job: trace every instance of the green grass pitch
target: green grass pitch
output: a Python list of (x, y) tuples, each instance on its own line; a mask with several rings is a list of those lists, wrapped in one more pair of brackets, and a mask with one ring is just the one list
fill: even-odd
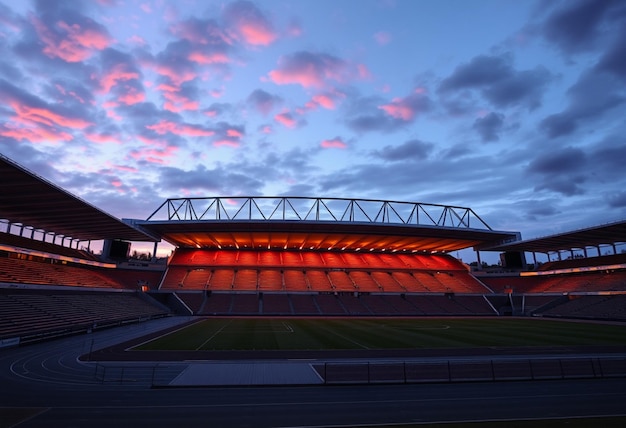
[(538, 319), (496, 318), (416, 318), (408, 319), (384, 318), (342, 318), (338, 319), (318, 318), (208, 318), (137, 346), (134, 350), (328, 350), (449, 348), (551, 346), (620, 345), (626, 345), (626, 326), (618, 325)]

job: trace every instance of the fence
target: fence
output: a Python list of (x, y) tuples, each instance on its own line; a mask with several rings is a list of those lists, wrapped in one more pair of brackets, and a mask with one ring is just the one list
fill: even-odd
[(589, 378), (626, 377), (626, 357), (599, 357), (587, 358), (574, 357), (570, 358), (539, 358), (527, 359), (519, 358), (484, 360), (455, 360), (424, 362), (329, 362), (313, 365), (326, 384), (424, 383), (447, 382), (526, 380)]

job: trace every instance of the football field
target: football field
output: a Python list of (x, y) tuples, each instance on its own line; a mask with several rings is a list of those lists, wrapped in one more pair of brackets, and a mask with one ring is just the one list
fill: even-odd
[(619, 325), (539, 319), (500, 318), (430, 318), (211, 318), (207, 318), (139, 344), (132, 350), (183, 350), (187, 351), (254, 350), (360, 350), (449, 348), (583, 346), (626, 345), (626, 325)]

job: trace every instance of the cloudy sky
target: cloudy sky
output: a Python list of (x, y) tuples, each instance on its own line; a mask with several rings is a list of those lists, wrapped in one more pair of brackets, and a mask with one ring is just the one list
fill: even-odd
[(250, 1), (168, 0), (30, 1), (0, 0), (0, 153), (117, 217), (146, 219), (167, 197), (280, 195), (385, 199), (469, 206), (494, 229), (520, 231), (524, 239), (626, 219), (626, 1), (423, 0), (256, 0)]

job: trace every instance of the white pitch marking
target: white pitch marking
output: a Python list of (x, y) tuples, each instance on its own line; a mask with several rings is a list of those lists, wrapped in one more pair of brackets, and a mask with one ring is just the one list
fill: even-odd
[(232, 318), (228, 323), (224, 325), (212, 335), (204, 342), (198, 347), (197, 346), (196, 350), (200, 350), (203, 346), (209, 342), (223, 330), (229, 325), (232, 323)]

